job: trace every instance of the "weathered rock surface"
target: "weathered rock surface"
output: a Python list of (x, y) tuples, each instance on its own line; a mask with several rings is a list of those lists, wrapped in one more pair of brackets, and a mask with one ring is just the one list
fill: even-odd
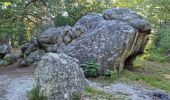
[[(10, 46), (6, 42), (3, 42), (0, 40), (0, 68), (1, 66), (6, 66), (6, 65), (12, 64), (14, 61), (16, 61), (15, 57), (10, 54), (10, 49), (11, 49)], [(1, 42), (2, 42), (2, 43)]]
[(27, 66), (31, 64), (36, 63), (41, 60), (41, 57), (45, 55), (45, 51), (43, 50), (37, 49), (39, 50), (36, 50), (32, 52), (30, 52), (30, 54), (26, 57), (22, 59), (19, 63), (20, 66), (23, 67)]
[[(102, 19), (104, 20), (96, 20), (98, 26), (92, 26), (95, 22), (90, 25), (87, 25), (87, 27), (93, 27), (93, 31), (88, 32), (84, 37), (76, 42), (69, 45), (65, 47), (61, 48), (59, 48), (58, 52), (63, 52), (67, 54), (80, 60), (80, 63), (84, 63), (88, 61), (89, 60), (95, 60), (99, 62), (102, 66), (102, 72), (105, 68), (106, 71), (109, 67), (117, 66), (121, 69), (123, 68), (124, 62), (127, 57), (134, 52), (132, 48), (136, 33), (138, 31), (129, 25), (120, 21), (115, 20), (111, 20), (109, 21)], [(78, 23), (84, 24), (84, 21), (88, 20), (89, 17), (88, 16), (97, 16), (102, 18), (102, 16), (94, 14), (90, 14), (92, 15), (88, 15), (79, 20)], [(97, 28), (95, 29), (94, 27), (95, 27)], [(91, 30), (92, 29), (88, 28), (89, 29)]]
[(3, 44), (1, 45), (0, 46), (0, 59), (4, 59), (3, 58), (6, 54), (10, 53), (10, 48), (7, 44)]
[(3, 66), (9, 65), (7, 64), (9, 63), (5, 60), (0, 60), (0, 67)]
[(103, 72), (108, 69), (112, 67), (116, 68), (118, 72), (122, 70), (123, 68), (132, 69), (133, 61), (136, 57), (138, 55), (143, 53), (144, 52), (144, 48), (148, 40), (148, 35), (150, 34), (151, 28), (151, 27), (148, 21), (147, 21), (142, 17), (136, 13), (128, 9), (118, 8), (115, 8), (111, 9), (105, 10), (103, 14), (93, 13), (87, 15), (81, 18), (74, 26), (74, 27), (67, 26), (55, 28), (50, 28), (48, 29), (44, 32), (38, 35), (36, 41), (38, 41), (39, 45), (34, 47), (38, 49), (46, 50), (44, 51), (47, 52), (64, 53), (79, 60), (81, 64), (86, 62), (90, 60), (96, 60), (101, 66), (101, 72)]
[(166, 50), (165, 54), (168, 59), (170, 59), (170, 49), (168, 50)]
[(15, 62), (16, 60), (17, 62), (17, 58), (13, 55), (11, 54), (6, 54), (4, 58), (4, 60), (8, 62), (8, 64), (11, 64)]
[(104, 19), (109, 20), (118, 20), (124, 22), (137, 29), (139, 30), (137, 31), (144, 32), (148, 31), (149, 32), (151, 28), (150, 23), (147, 21), (140, 15), (131, 10), (122, 8), (111, 8), (113, 9), (109, 9), (105, 11), (104, 11), (103, 15)]
[(43, 56), (41, 61), (38, 64), (36, 71), (36, 81), (39, 86), (40, 84), (41, 89), (40, 90), (40, 94), (47, 97), (48, 99), (49, 100), (71, 100), (74, 96), (74, 95), (83, 93), (84, 89), (87, 84), (86, 80), (83, 73), (82, 69), (80, 69), (78, 64), (78, 60), (68, 56), (64, 54), (51, 53), (47, 53), (47, 54)]
[(73, 27), (68, 26), (64, 26), (62, 27), (54, 28), (50, 28), (45, 31), (42, 33), (38, 35), (37, 40), (40, 44), (41, 48), (43, 48), (45, 51), (50, 52), (57, 52), (57, 49), (70, 43), (81, 36), (83, 32), (84, 33), (85, 32), (85, 28), (79, 26)]

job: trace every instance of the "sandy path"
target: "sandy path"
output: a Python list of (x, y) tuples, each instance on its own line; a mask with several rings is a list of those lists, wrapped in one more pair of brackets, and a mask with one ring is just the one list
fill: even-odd
[(7, 66), (7, 68), (1, 69), (0, 70), (0, 100), (26, 100), (28, 99), (27, 96), (28, 91), (30, 91), (35, 83), (34, 76), (33, 77), (35, 68), (31, 67), (18, 68), (17, 63), (14, 64), (10, 66)]

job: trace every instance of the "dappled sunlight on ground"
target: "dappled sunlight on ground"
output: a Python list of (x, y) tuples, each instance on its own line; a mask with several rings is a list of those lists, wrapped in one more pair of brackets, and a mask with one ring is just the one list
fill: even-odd
[(168, 63), (161, 63), (149, 61), (138, 61), (137, 64), (141, 66), (137, 66), (134, 71), (130, 71), (124, 70), (122, 74), (123, 74), (121, 78), (119, 79), (122, 81), (130, 83), (135, 83), (136, 85), (136, 83), (141, 85), (150, 87), (157, 88), (165, 90), (170, 91), (170, 64)]
[(168, 79), (169, 81), (170, 79), (170, 74), (163, 74), (164, 78)]

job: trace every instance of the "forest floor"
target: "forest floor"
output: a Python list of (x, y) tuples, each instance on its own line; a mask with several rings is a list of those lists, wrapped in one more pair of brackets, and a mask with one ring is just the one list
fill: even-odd
[(27, 97), (28, 90), (29, 91), (32, 89), (35, 82), (34, 78), (34, 74), (35, 68), (31, 66), (27, 67), (22, 67), (24, 68), (18, 67), (18, 62), (17, 62), (12, 65), (8, 66), (5, 68), (1, 68), (0, 71), (0, 100), (25, 100), (29, 99)]
[[(11, 65), (3, 67), (0, 66), (0, 100), (26, 100), (28, 99), (27, 96), (28, 91), (30, 91), (35, 83), (34, 76), (35, 67), (30, 66), (26, 67), (20, 67), (18, 66), (19, 60), (18, 61), (14, 63)], [(11, 54), (17, 57), (19, 57), (21, 53), (20, 49), (16, 48), (15, 48), (11, 50)]]
[[(107, 98), (113, 97), (111, 98), (115, 98), (119, 100), (163, 100), (170, 100), (170, 63), (165, 63), (167, 62), (161, 63), (149, 61), (143, 60), (145, 61), (136, 62), (137, 64), (137, 66), (134, 71), (131, 71), (123, 70), (119, 79), (116, 79), (115, 76), (109, 77), (99, 77), (95, 79), (92, 79), (93, 81), (91, 85), (92, 86), (94, 91), (92, 92), (94, 98), (94, 93), (97, 95), (102, 94), (104, 94), (100, 92), (103, 91), (106, 93), (112, 94), (111, 96), (107, 94)], [(95, 89), (101, 90), (100, 91), (98, 94)], [(93, 100), (97, 100), (99, 99), (95, 99)], [(106, 99), (106, 96), (104, 96), (105, 97)], [(108, 99), (111, 100), (113, 99)]]
[(144, 60), (144, 61), (137, 62), (137, 67), (135, 67), (134, 71), (123, 70), (121, 74), (120, 75), (119, 79), (116, 79), (113, 75), (113, 78), (112, 79), (107, 77), (100, 77), (97, 79), (94, 80), (99, 81), (106, 84), (111, 83), (115, 81), (121, 82), (125, 82), (131, 84), (139, 84), (146, 87), (159, 88), (170, 92), (170, 63), (163, 62), (163, 63), (156, 62)]
[[(88, 79), (89, 81), (90, 87), (86, 87), (86, 93), (82, 96), (83, 100), (130, 100), (170, 100), (170, 63), (161, 63), (149, 61), (139, 61), (141, 62), (137, 62), (138, 66), (134, 71), (130, 71), (124, 70), (121, 74), (120, 78), (115, 80), (114, 76), (110, 77), (100, 77), (93, 79)], [(28, 93), (33, 87), (35, 83), (34, 75), (35, 67), (31, 66), (25, 67), (20, 67), (18, 66), (18, 62), (17, 62), (12, 65), (10, 65), (6, 67), (0, 68), (0, 100), (27, 100)], [(16, 55), (20, 52), (15, 51), (14, 52)]]

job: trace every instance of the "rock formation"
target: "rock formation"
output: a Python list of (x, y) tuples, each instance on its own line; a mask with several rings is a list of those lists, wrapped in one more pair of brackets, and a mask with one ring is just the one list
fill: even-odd
[(8, 45), (7, 44), (4, 44), (0, 45), (0, 59), (3, 59), (4, 58), (6, 54), (10, 53), (10, 49)]
[(151, 29), (150, 23), (144, 19), (144, 18), (133, 11), (128, 9), (120, 8), (113, 8), (107, 10), (102, 14), (95, 13), (91, 13), (83, 17), (79, 20), (77, 22), (73, 27), (67, 26), (60, 27), (56, 28), (50, 28), (43, 32), (38, 35), (35, 40), (37, 42), (30, 44), (32, 48), (26, 49), (25, 52), (29, 51), (31, 49), (34, 51), (38, 49), (44, 50), (45, 52), (64, 53), (72, 57), (77, 58), (80, 62), (80, 64), (84, 63), (90, 60), (96, 60), (101, 66), (101, 72), (103, 72), (110, 68), (116, 68), (117, 72), (120, 72), (123, 68), (132, 69), (133, 62), (136, 57), (144, 52), (145, 46), (149, 38), (148, 37), (150, 33)]
[(1, 46), (0, 44), (0, 68), (2, 66), (6, 66), (11, 64), (15, 62), (16, 60), (17, 62), (17, 58), (13, 55), (10, 53), (10, 49), (12, 48), (8, 47), (10, 46), (6, 44), (2, 44)]
[(47, 54), (43, 56), (41, 61), (38, 64), (36, 71), (36, 83), (41, 87), (40, 90), (40, 94), (48, 98), (48, 100), (75, 100), (73, 99), (75, 95), (79, 95), (82, 93), (83, 93), (85, 86), (88, 85), (85, 78), (83, 71), (79, 66), (78, 64), (78, 60), (74, 58), (68, 56), (64, 54), (51, 53), (47, 53)]

